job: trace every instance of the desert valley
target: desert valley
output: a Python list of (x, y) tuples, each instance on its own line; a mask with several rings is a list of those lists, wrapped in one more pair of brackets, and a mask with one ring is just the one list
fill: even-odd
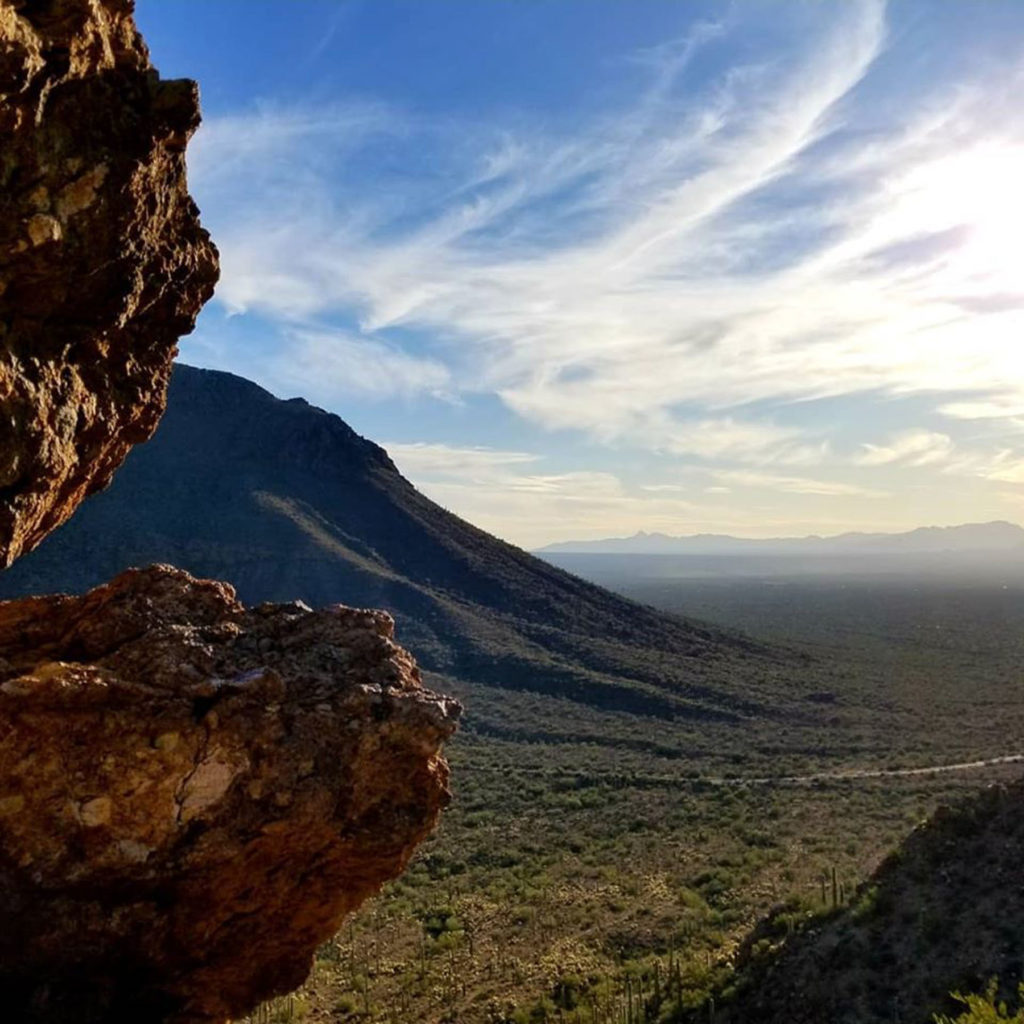
[[(405, 872), (321, 949), (306, 987), (257, 1013), (255, 1020), (672, 1021), (724, 1020), (888, 1021), (956, 1011), (953, 990), (981, 991), (993, 975), (1011, 992), (1019, 976), (1016, 939), (1024, 907), (1007, 898), (1015, 864), (1024, 717), (1019, 672), (1024, 621), (1024, 578), (1017, 531), (969, 526), (901, 562), (899, 538), (875, 545), (877, 559), (810, 567), (798, 555), (720, 556), (717, 568), (706, 555), (541, 553), (578, 576), (490, 537), (426, 499), (400, 475), (385, 451), (304, 400), (281, 400), (235, 376), (178, 365), (162, 425), (151, 441), (133, 451), (108, 490), (87, 500), (64, 528), (0, 577), (0, 595), (87, 590), (125, 566), (169, 562), (197, 576), (228, 580), (247, 604), (285, 599), (389, 608), (432, 689), (458, 696), (466, 710), (449, 750), (454, 799), (437, 832)], [(975, 793), (994, 783), (1010, 784), (996, 813)], [(988, 833), (957, 825), (957, 814), (979, 817)]]
[(0, 1021), (27, 1024), (989, 1024), (1024, 1021), (1024, 412), (1020, 84), (1024, 79), (1024, 7), (908, 0), (775, 5), (574, 0), (489, 5), (468, 0), (217, 0), (0, 0)]

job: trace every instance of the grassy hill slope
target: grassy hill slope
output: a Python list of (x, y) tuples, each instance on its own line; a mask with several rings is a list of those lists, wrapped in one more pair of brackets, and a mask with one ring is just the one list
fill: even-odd
[[(981, 992), (995, 976), (1011, 1001), (1024, 974), (1024, 892), (1019, 871), (1024, 848), (1024, 781), (992, 787), (954, 808), (942, 807), (888, 857), (842, 909), (814, 917), (794, 928), (793, 914), (782, 911), (764, 920), (746, 940), (738, 958), (738, 973), (718, 995), (715, 1022), (725, 1024), (928, 1024), (936, 1012), (957, 1013), (950, 991)], [(705, 1021), (707, 1008), (676, 1019)]]

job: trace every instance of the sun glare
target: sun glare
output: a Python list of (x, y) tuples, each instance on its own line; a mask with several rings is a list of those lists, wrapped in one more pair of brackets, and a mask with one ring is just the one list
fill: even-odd
[(906, 179), (905, 200), (916, 228), (925, 234), (963, 227), (965, 236), (955, 255), (958, 270), (974, 280), (1016, 291), (1024, 291), (1024, 147), (1002, 147), (971, 150), (922, 167)]

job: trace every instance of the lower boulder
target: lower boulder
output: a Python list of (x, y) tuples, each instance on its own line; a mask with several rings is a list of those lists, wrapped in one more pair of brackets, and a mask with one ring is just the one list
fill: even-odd
[(303, 981), (316, 946), (336, 931), (342, 918), (402, 869), (448, 800), (448, 771), (440, 746), (454, 731), (459, 704), (423, 689), (412, 657), (392, 641), (393, 623), (386, 613), (336, 606), (313, 612), (302, 604), (243, 607), (226, 584), (199, 580), (168, 566), (129, 571), (83, 596), (36, 597), (0, 604), (0, 1001), (7, 1020), (203, 1024), (228, 1020)]

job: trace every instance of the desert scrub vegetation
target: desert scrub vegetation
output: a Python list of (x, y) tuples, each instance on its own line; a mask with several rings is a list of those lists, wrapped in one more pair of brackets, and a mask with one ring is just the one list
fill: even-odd
[[(765, 962), (785, 942), (836, 922), (845, 929), (872, 930), (891, 916), (891, 895), (861, 885), (878, 863), (940, 804), (950, 804), (990, 783), (1019, 777), (1019, 764), (966, 773), (783, 786), (711, 785), (700, 777), (915, 765), (971, 758), (992, 750), (994, 713), (1004, 739), (1024, 734), (1018, 677), (1024, 627), (995, 630), (985, 623), (993, 611), (1005, 628), (1017, 622), (1005, 596), (956, 593), (828, 593), (809, 587), (746, 588), (743, 626), (813, 646), (814, 678), (794, 680), (817, 711), (806, 723), (780, 718), (712, 731), (704, 721), (658, 721), (627, 714), (609, 714), (535, 693), (496, 690), (459, 680), (431, 679), (433, 688), (454, 692), (467, 702), (465, 726), (450, 748), (455, 798), (436, 835), (426, 843), (405, 873), (362, 909), (319, 955), (315, 973), (301, 993), (313, 1022), (484, 1024), (530, 1021), (593, 1024), (594, 1019), (707, 1020), (713, 998), (719, 1020), (738, 983), (733, 966), (756, 924), (770, 922), (751, 942), (750, 957)], [(872, 942), (866, 960), (871, 970), (891, 970), (893, 949)], [(705, 607), (725, 622), (727, 596), (707, 585)], [(923, 617), (944, 626), (922, 641)], [(950, 1007), (940, 1001), (922, 1008), (921, 1020)]]
[(309, 1003), (307, 998), (300, 994), (290, 994), (264, 1003), (250, 1015), (244, 1019), (245, 1024), (285, 1024), (307, 1020), (309, 1016)]
[(934, 1024), (998, 1024), (1002, 1022), (1012, 1024), (1024, 1024), (1024, 983), (1019, 984), (1015, 1001), (1018, 1009), (1012, 1010), (1006, 1000), (998, 998), (999, 984), (994, 978), (983, 993), (965, 995), (959, 992), (954, 992), (951, 997), (965, 1008), (957, 1017), (936, 1014), (933, 1018)]
[(824, 786), (707, 788), (683, 782), (675, 788), (614, 786), (581, 777), (579, 785), (560, 778), (531, 777), (524, 786), (514, 773), (460, 771), (458, 742), (452, 751), (456, 797), (440, 828), (401, 876), (365, 907), (319, 952), (313, 977), (299, 994), (312, 1022), (516, 1024), (550, 1021), (571, 1024), (679, 1020), (729, 993), (733, 963), (742, 940), (774, 909), (764, 951), (845, 907), (864, 919), (873, 915), (876, 898), (857, 885), (907, 831), (940, 802), (950, 802), (1010, 768), (964, 777), (890, 779)]

